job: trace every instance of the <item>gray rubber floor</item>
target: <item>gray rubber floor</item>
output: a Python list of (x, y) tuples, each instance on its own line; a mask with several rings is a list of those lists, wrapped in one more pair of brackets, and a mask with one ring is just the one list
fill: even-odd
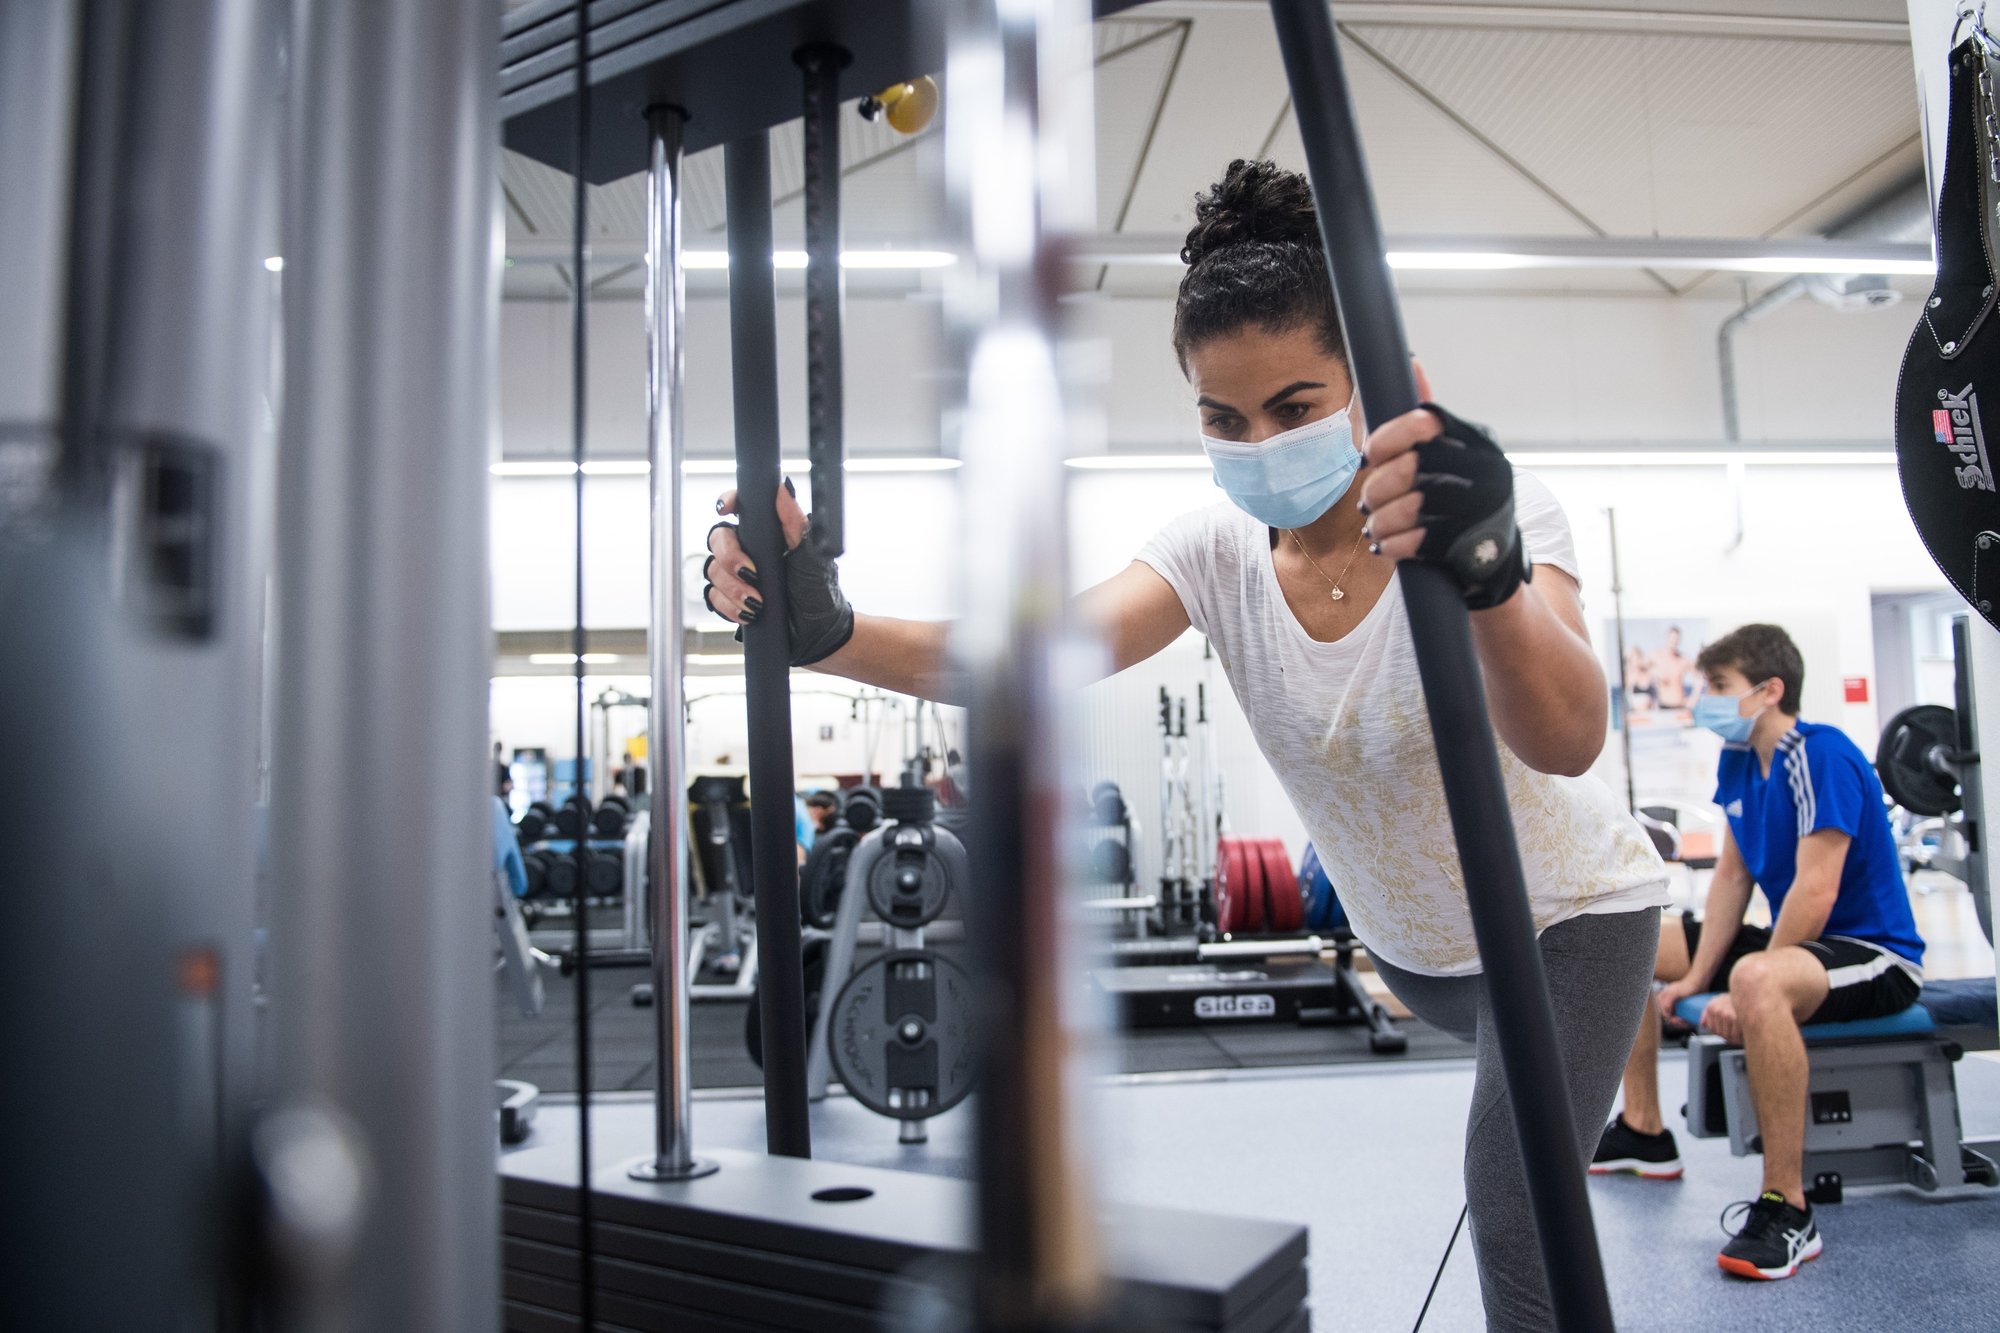
[[(1117, 1198), (1300, 1221), (1310, 1227), (1315, 1328), (1394, 1333), (1411, 1327), (1460, 1207), (1459, 1146), (1472, 1079), (1469, 1061), (1434, 1060), (1409, 1065), (1356, 1064), (1301, 1071), (1246, 1070), (1106, 1080), (1089, 1092), (1102, 1188)], [(1731, 1158), (1724, 1142), (1681, 1136), (1686, 1179), (1665, 1184), (1621, 1177), (1592, 1181), (1591, 1190), (1619, 1327), (1627, 1332), (1700, 1333), (1709, 1330), (1980, 1330), (2000, 1328), (2000, 1190), (1947, 1201), (1900, 1188), (1850, 1192), (1847, 1202), (1820, 1210), (1826, 1255), (1789, 1282), (1756, 1285), (1727, 1278), (1714, 1267), (1722, 1208), (1757, 1191), (1757, 1161)], [(929, 1145), (899, 1148), (894, 1125), (838, 1097), (813, 1111), (816, 1157), (955, 1175), (967, 1174), (969, 1118), (964, 1107), (934, 1123)], [(594, 1104), (598, 1162), (607, 1165), (649, 1149), (651, 1099), (625, 1093)], [(762, 1148), (763, 1108), (756, 1098), (715, 1094), (696, 1101), (696, 1145)], [(1434, 1333), (1482, 1329), (1470, 1247), (1460, 1238), (1424, 1327)], [(2000, 1136), (2000, 1061), (1975, 1054), (1958, 1067), (1967, 1137)], [(575, 1110), (561, 1104), (544, 1108), (536, 1142), (574, 1140)], [(1685, 1082), (1682, 1056), (1663, 1056), (1662, 1087), (1674, 1101)]]

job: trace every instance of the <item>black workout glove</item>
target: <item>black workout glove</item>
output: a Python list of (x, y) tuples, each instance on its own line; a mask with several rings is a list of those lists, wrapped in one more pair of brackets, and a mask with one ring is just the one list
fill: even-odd
[[(788, 613), (788, 648), (790, 665), (797, 667), (815, 664), (844, 647), (854, 633), (855, 614), (839, 588), (836, 563), (818, 554), (814, 543), (804, 540), (784, 557)], [(710, 556), (702, 568), (705, 581), (714, 565), (714, 556)], [(708, 595), (714, 584), (705, 582), (704, 601), (714, 609)], [(713, 524), (710, 534), (717, 528), (738, 526), (732, 522)], [(741, 643), (743, 630), (739, 625), (735, 637)]]
[(1417, 446), (1418, 468), (1414, 486), (1424, 497), (1418, 522), (1426, 531), (1416, 556), (1445, 568), (1459, 584), (1469, 610), (1487, 609), (1505, 603), (1532, 575), (1515, 517), (1512, 467), (1495, 442), (1482, 429), (1460, 419), (1433, 403), (1422, 403), (1443, 425), (1443, 434)]

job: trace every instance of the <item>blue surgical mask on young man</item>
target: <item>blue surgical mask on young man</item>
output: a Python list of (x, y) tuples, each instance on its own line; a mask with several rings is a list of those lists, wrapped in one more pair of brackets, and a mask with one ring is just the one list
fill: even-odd
[(1752, 716), (1742, 716), (1739, 711), (1743, 696), (1707, 694), (1696, 700), (1692, 712), (1693, 724), (1709, 729), (1729, 743), (1745, 743), (1749, 738), (1757, 719), (1767, 709), (1761, 708)]
[(1239, 508), (1269, 527), (1293, 529), (1307, 526), (1326, 512), (1344, 495), (1359, 469), (1361, 458), (1352, 438), (1351, 405), (1337, 412), (1254, 443), (1219, 440), (1204, 434), (1201, 439), (1216, 482)]

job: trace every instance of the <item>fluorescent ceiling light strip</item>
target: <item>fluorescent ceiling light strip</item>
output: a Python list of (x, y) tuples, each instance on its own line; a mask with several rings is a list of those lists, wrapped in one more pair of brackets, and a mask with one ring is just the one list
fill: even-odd
[(687, 665), (706, 666), (743, 666), (745, 658), (739, 653), (705, 653), (697, 652), (685, 654), (684, 661)]
[[(573, 666), (577, 664), (578, 659), (576, 655), (567, 653), (531, 653), (528, 658), (529, 664), (547, 666), (554, 665)], [(598, 665), (618, 663), (624, 660), (621, 654), (594, 652), (582, 653), (582, 662), (586, 665)]]
[[(963, 465), (959, 459), (932, 457), (877, 457), (846, 460), (845, 470), (852, 473), (910, 474), (956, 471)], [(498, 477), (573, 477), (578, 468), (567, 460), (514, 460), (493, 463), (488, 471)], [(650, 463), (641, 459), (592, 460), (583, 464), (582, 471), (586, 476), (644, 476), (650, 474)], [(736, 473), (735, 461), (726, 459), (697, 459), (683, 461), (683, 475), (727, 476)], [(810, 470), (807, 460), (785, 460), (781, 466), (789, 472), (804, 474)]]
[(1206, 455), (1198, 454), (1155, 455), (1127, 455), (1105, 454), (1066, 459), (1066, 465), (1072, 469), (1086, 471), (1147, 471), (1210, 470)]
[[(845, 250), (841, 257), (841, 267), (851, 270), (917, 270), (949, 267), (957, 262), (957, 254), (939, 250), (887, 250)], [(682, 267), (689, 271), (725, 271), (730, 267), (727, 251), (683, 250)], [(780, 270), (804, 270), (809, 263), (804, 250), (779, 250), (773, 252), (773, 267)]]
[[(1708, 467), (1738, 463), (1754, 466), (1880, 466), (1893, 464), (1896, 456), (1889, 450), (1731, 450), (1529, 450), (1509, 451), (1510, 460), (1523, 467)], [(1067, 467), (1082, 471), (1207, 471), (1210, 465), (1203, 454), (1170, 455), (1097, 455), (1067, 459)]]
[(1522, 467), (1706, 467), (1739, 464), (1751, 466), (1890, 466), (1896, 461), (1893, 452), (1885, 450), (1803, 450), (1794, 451), (1718, 450), (1678, 451), (1598, 451), (1526, 450), (1508, 453), (1510, 460)]

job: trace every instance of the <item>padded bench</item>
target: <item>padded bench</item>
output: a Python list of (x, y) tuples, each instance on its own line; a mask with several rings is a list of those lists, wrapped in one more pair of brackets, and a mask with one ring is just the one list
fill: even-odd
[[(1817, 1203), (1839, 1202), (1847, 1185), (1908, 1184), (1929, 1191), (1972, 1185), (2000, 1186), (2000, 1170), (1991, 1154), (2000, 1149), (2000, 1142), (1963, 1142), (1953, 1066), (1963, 1053), (1962, 1044), (1945, 1036), (1921, 1000), (1900, 1012), (1874, 1019), (1802, 1026), (1810, 1063), (1804, 1169), (1808, 1197)], [(1688, 1100), (1682, 1109), (1690, 1133), (1697, 1137), (1727, 1137), (1736, 1157), (1760, 1152), (1762, 1144), (1750, 1091), (1745, 1053), (1716, 1035), (1699, 1031), (1699, 1022), (1715, 992), (1688, 997), (1675, 1007), (1675, 1017), (1697, 1030), (1688, 1045)]]

